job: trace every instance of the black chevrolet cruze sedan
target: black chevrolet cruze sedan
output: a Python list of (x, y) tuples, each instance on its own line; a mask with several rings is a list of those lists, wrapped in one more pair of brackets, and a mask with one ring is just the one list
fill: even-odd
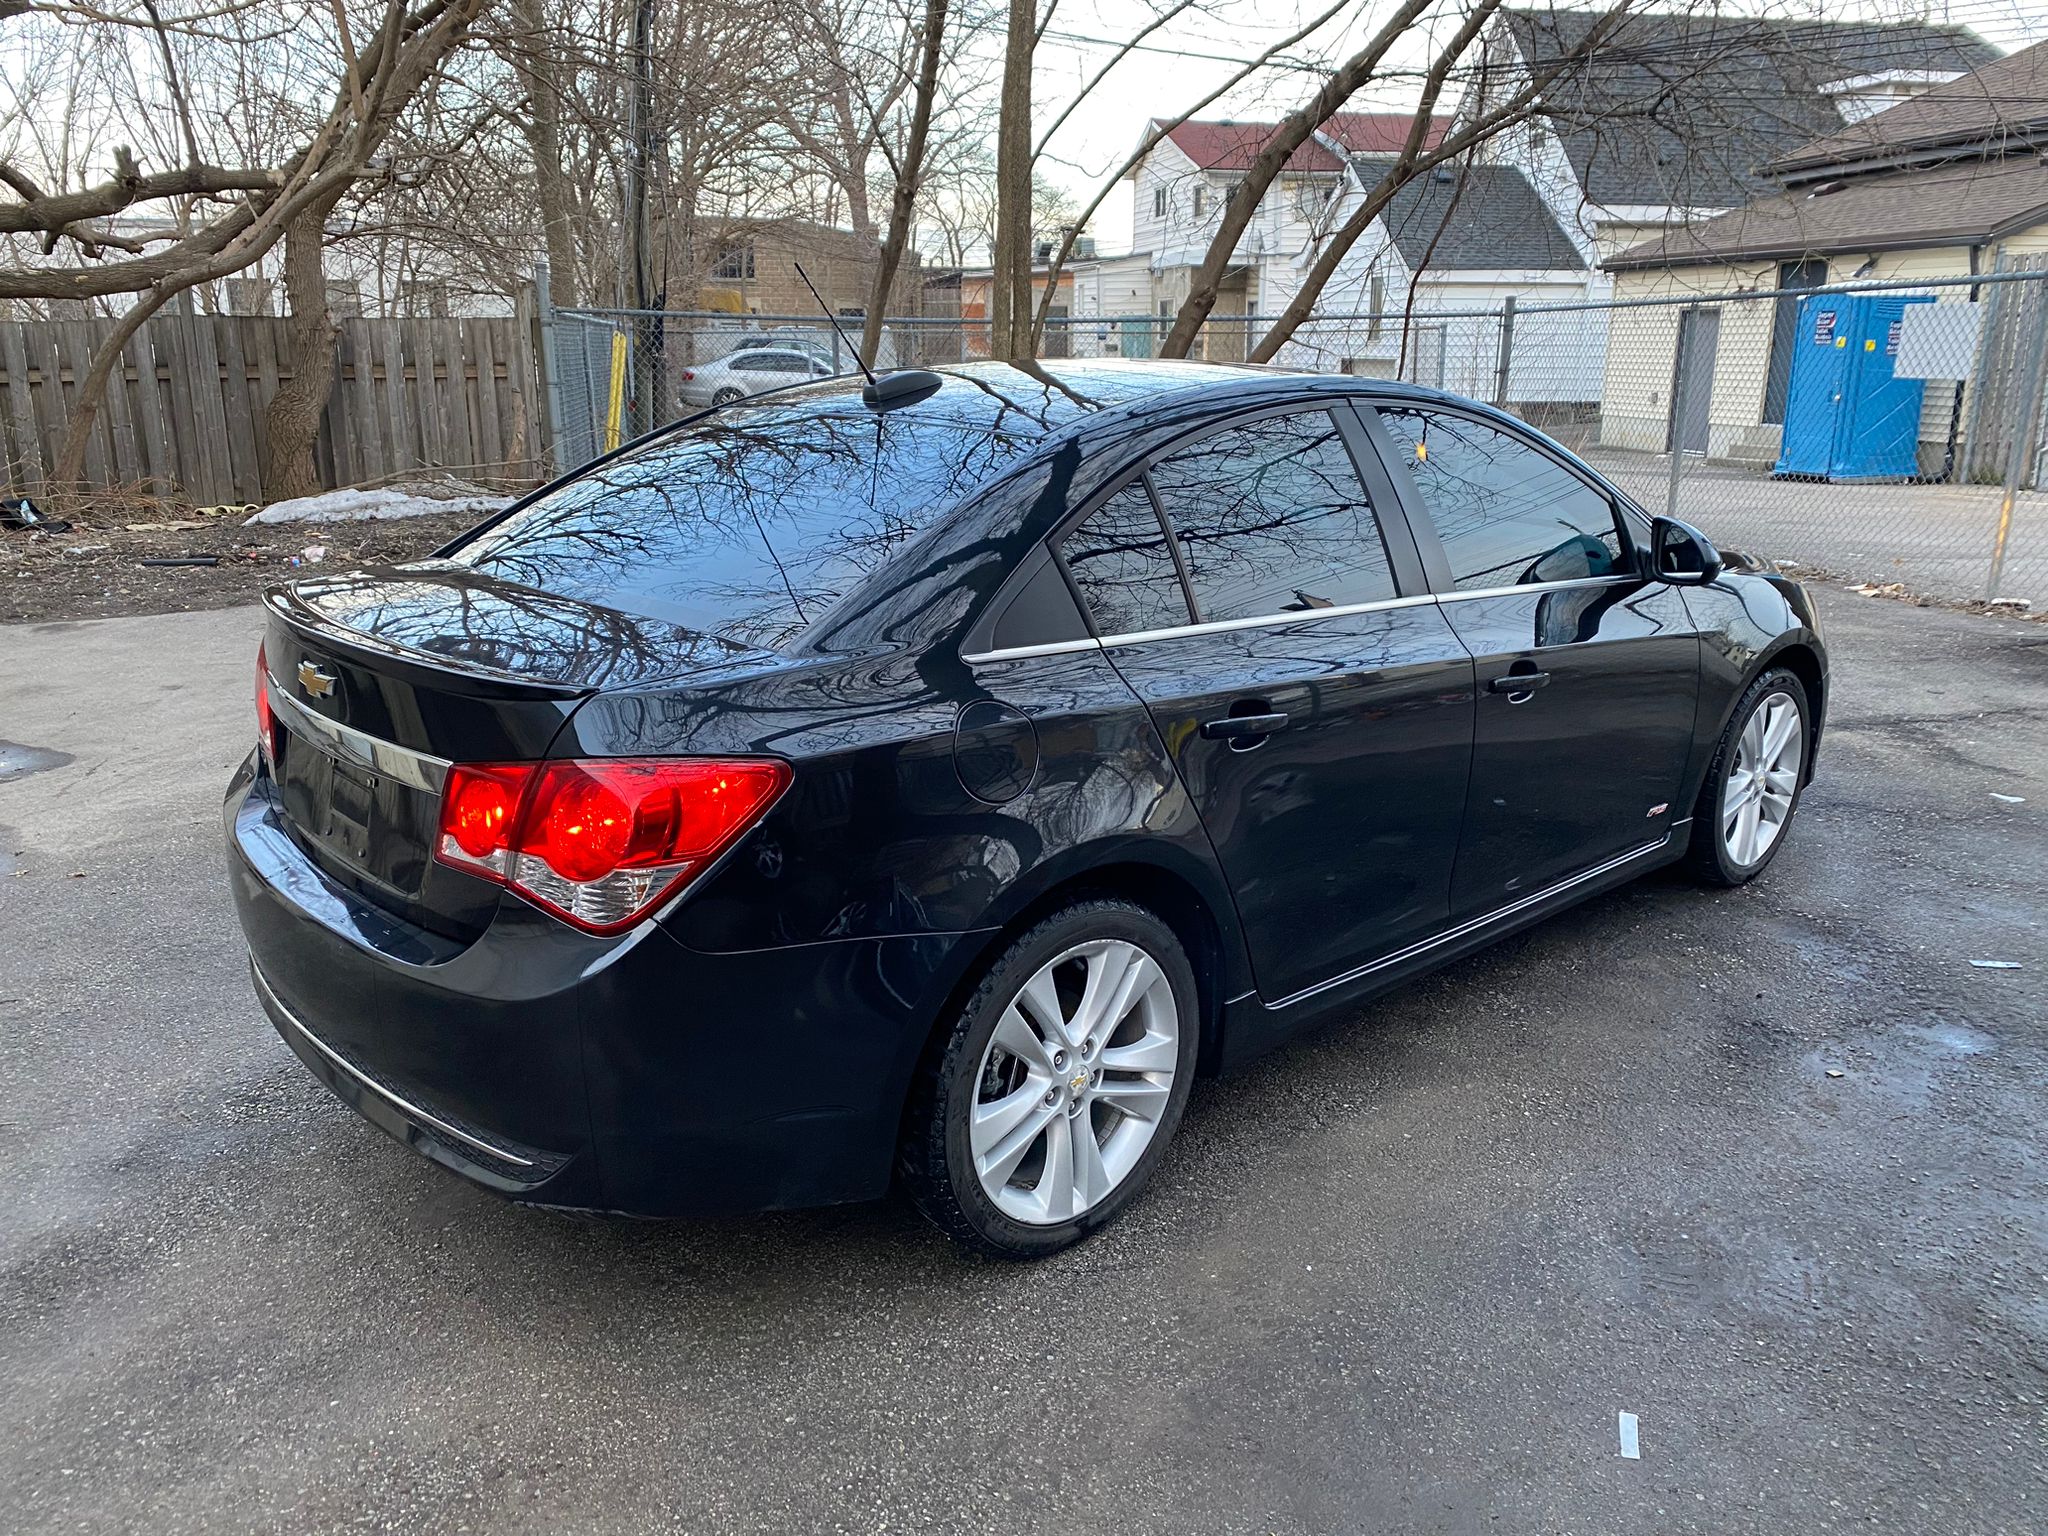
[(859, 1200), (901, 1182), (954, 1238), (1008, 1256), (1050, 1253), (1109, 1220), (1138, 1193), (1166, 1150), (1197, 1072), (1228, 1070), (1304, 1025), (1673, 859), (1723, 886), (1751, 879), (1778, 853), (1815, 759), (1828, 673), (1811, 601), (1799, 586), (1644, 511), (1561, 447), (1490, 407), (1392, 383), (1200, 364), (1072, 361), (806, 385), (693, 417), (546, 488), (421, 563), (303, 580), (273, 591), (255, 679), (259, 742), (226, 797), (231, 876), (262, 1006), (309, 1068), (366, 1117), (433, 1160), (509, 1197), (551, 1205), (673, 1215)]

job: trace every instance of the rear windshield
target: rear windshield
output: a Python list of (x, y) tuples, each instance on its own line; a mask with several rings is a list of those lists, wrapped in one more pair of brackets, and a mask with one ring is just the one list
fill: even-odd
[(956, 413), (820, 411), (816, 403), (731, 408), (558, 487), (472, 539), (449, 558), (526, 586), (685, 626), (749, 645), (779, 648), (815, 620), (902, 544), (998, 475), (1037, 435), (993, 430)]

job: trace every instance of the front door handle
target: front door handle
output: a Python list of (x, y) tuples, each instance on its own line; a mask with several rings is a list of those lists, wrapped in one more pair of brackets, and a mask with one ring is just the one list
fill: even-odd
[(1549, 674), (1545, 671), (1531, 670), (1520, 672), (1512, 672), (1491, 679), (1487, 685), (1490, 692), (1512, 695), (1526, 695), (1543, 686), (1549, 681)]
[(1289, 714), (1282, 712), (1234, 715), (1203, 722), (1200, 729), (1204, 738), (1244, 742), (1259, 740), (1284, 728), (1289, 720)]

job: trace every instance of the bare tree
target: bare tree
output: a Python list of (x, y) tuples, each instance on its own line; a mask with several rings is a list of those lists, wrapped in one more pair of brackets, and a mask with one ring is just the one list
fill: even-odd
[[(323, 216), (367, 168), (399, 116), (465, 35), (488, 0), (427, 0), (409, 13), (401, 0), (390, 0), (359, 54), (344, 46), (344, 66), (325, 109), (295, 151), (276, 165), (221, 167), (200, 160), (189, 108), (179, 113), (187, 164), (172, 170), (144, 173), (126, 150), (117, 150), (111, 179), (73, 194), (47, 193), (15, 166), (1, 177), (20, 201), (0, 205), (0, 231), (37, 232), (52, 254), (61, 242), (77, 253), (76, 261), (0, 268), (0, 297), (81, 298), (132, 294), (136, 299), (98, 348), (78, 389), (49, 482), (61, 492), (80, 484), (87, 447), (112, 369), (134, 331), (175, 295), (249, 267), (281, 240), (294, 223), (310, 213)], [(133, 243), (147, 247), (108, 261), (109, 232), (89, 230), (87, 222), (164, 199), (201, 196), (211, 198), (201, 219), (176, 224), (170, 235)], [(161, 45), (169, 84), (178, 78), (167, 25), (153, 0), (142, 0), (139, 14), (93, 11), (98, 24), (146, 29)], [(183, 85), (170, 84), (174, 100), (184, 101)]]
[(1040, 32), (1035, 0), (1010, 0), (1000, 92), (995, 175), (995, 231), (990, 309), (991, 355), (1002, 359), (1030, 355), (1029, 327), (1018, 323), (1031, 306), (1031, 95), (1033, 56)]
[(531, 159), (536, 209), (540, 219), (549, 262), (552, 297), (556, 304), (573, 307), (580, 299), (579, 265), (574, 231), (575, 201), (563, 147), (563, 46), (559, 31), (549, 25), (544, 0), (509, 0), (510, 31), (501, 39), (501, 48), (513, 63), (526, 90), (525, 109), (517, 120)]
[(948, 0), (927, 0), (922, 32), (922, 62), (916, 79), (912, 120), (902, 153), (888, 156), (895, 179), (887, 234), (878, 256), (864, 323), (860, 349), (862, 360), (871, 368), (878, 354), (883, 322), (899, 264), (907, 246), (925, 167), (925, 157), (945, 36)]
[[(1103, 182), (1092, 199), (1065, 227), (1061, 241), (1051, 255), (1044, 292), (1033, 320), (1032, 337), (1034, 345), (1042, 330), (1057, 289), (1058, 280), (1086, 225), (1124, 178), (1172, 132), (1200, 112), (1268, 67), (1273, 61), (1334, 19), (1352, 0), (1338, 0), (1246, 62), (1229, 78), (1172, 118), (1154, 120), (1136, 147)], [(1112, 64), (1134, 50), (1151, 28), (1126, 42)], [(1089, 83), (1088, 90), (1100, 85), (1110, 66), (1106, 66)], [(1050, 129), (1040, 145), (1041, 153), (1051, 135)]]

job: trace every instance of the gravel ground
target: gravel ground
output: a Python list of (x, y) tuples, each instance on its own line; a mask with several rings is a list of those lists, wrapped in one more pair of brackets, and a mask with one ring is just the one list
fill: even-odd
[[(1613, 893), (1345, 1019), (1234, 1079), (1201, 1085), (1162, 1178), (1122, 1224), (1067, 1256), (1029, 1269), (960, 1258), (900, 1203), (705, 1225), (581, 1222), (503, 1206), (441, 1174), (353, 1117), (300, 1069), (251, 1000), (220, 868), (218, 794), (247, 737), (251, 610), (0, 630), (0, 731), (44, 756), (0, 749), (0, 1146), (12, 1192), (0, 1209), (0, 1508), (17, 1531), (1135, 1532), (2034, 1532), (2048, 1527), (2048, 1024), (2041, 871), (2048, 854), (2048, 631), (1825, 592), (1840, 684), (1818, 784), (1772, 873), (1742, 892), (1707, 894), (1665, 874)], [(1640, 1416), (1641, 1460), (1617, 1454), (1618, 1412)]]

